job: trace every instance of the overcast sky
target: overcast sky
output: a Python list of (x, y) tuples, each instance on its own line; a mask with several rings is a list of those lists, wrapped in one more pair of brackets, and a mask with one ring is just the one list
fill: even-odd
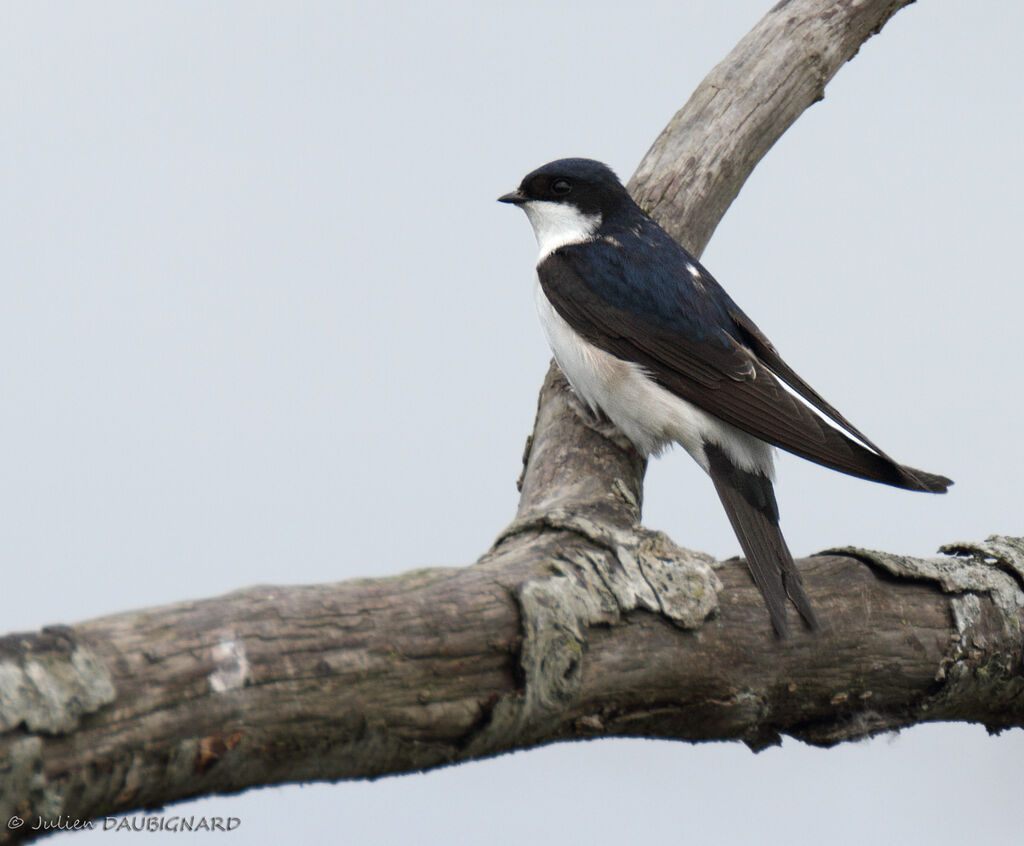
[[(264, 583), (314, 583), (474, 561), (514, 514), (520, 457), (549, 355), (534, 313), (531, 286), (536, 247), (524, 215), (494, 201), (533, 167), (566, 154), (602, 158), (625, 178), (702, 77), (768, 9), (771, 0), (678, 0), (632, 9), (620, 2), (480, 4), (164, 2), (3, 3), (0, 7), (0, 252), (4, 267), (0, 325), (2, 630), (32, 629)], [(1020, 487), (1021, 148), (1024, 8), (1017, 0), (927, 0), (897, 14), (759, 165), (712, 239), (703, 261), (799, 372), (868, 435), (900, 460), (956, 479), (948, 497), (916, 495), (840, 476), (790, 457), (780, 458), (778, 492), (787, 539), (799, 556), (844, 543), (926, 556), (947, 542), (1023, 532)], [(990, 739), (980, 727), (941, 725), (824, 752), (791, 742), (755, 756), (741, 745), (622, 741), (568, 744), (381, 782), (273, 789), (179, 806), (173, 812), (240, 816), (236, 842), (443, 843), (606, 842), (656, 838), (663, 842), (910, 843), (1019, 842), (1021, 731)], [(709, 481), (681, 451), (651, 466), (644, 519), (686, 546), (729, 557), (739, 550)]]

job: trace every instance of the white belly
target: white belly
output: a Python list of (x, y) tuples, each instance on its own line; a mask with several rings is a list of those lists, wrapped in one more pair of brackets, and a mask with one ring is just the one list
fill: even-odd
[(567, 324), (550, 303), (538, 281), (535, 288), (535, 298), (541, 322), (557, 363), (577, 394), (594, 409), (600, 409), (633, 443), (643, 455), (655, 454), (672, 442), (680, 443), (706, 472), (709, 465), (702, 445), (708, 440), (720, 445), (737, 465), (746, 470), (757, 471), (773, 478), (772, 450), (769, 445), (708, 414), (690, 403), (677, 397), (650, 378), (639, 365), (619, 359), (589, 343)]

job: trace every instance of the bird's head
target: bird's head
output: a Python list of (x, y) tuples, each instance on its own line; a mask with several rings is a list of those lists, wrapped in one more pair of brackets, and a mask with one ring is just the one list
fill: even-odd
[(619, 211), (634, 207), (629, 194), (612, 170), (601, 162), (583, 158), (566, 158), (545, 164), (525, 176), (517, 189), (499, 197), (499, 201), (522, 207), (534, 229), (541, 251), (541, 259), (559, 246), (587, 240), (592, 237), (604, 221)]

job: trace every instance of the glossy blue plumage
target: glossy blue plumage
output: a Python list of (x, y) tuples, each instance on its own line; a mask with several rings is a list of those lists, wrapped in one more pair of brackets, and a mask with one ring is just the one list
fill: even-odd
[(736, 334), (738, 330), (730, 314), (740, 312), (739, 308), (706, 269), (688, 252), (636, 207), (635, 214), (622, 214), (602, 223), (595, 239), (583, 245), (567, 245), (559, 251), (577, 266), (587, 285), (609, 303), (629, 311), (668, 330), (686, 335), (695, 341), (716, 343), (724, 349), (728, 345), (723, 333)]

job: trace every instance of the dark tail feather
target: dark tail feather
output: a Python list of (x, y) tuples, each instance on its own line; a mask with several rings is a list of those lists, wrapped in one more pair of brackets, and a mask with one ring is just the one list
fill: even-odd
[(779, 637), (787, 636), (786, 605), (790, 600), (810, 628), (819, 628), (819, 623), (803, 587), (801, 578), (778, 524), (778, 511), (771, 481), (763, 475), (742, 470), (735, 466), (718, 446), (706, 443), (705, 450), (709, 460), (710, 475), (743, 551), (755, 583), (764, 597), (773, 627)]

